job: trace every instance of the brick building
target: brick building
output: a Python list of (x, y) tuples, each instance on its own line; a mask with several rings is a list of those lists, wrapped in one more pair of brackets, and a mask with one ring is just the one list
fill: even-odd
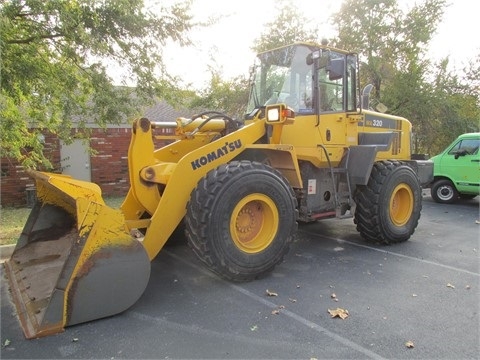
[[(88, 142), (94, 154), (88, 153), (88, 144), (81, 140), (76, 141), (71, 145), (62, 144), (57, 137), (49, 133), (45, 133), (45, 154), (54, 166), (53, 172), (68, 174), (76, 178), (93, 182), (101, 186), (103, 196), (125, 196), (129, 188), (127, 156), (132, 131), (131, 124), (111, 125), (104, 129), (95, 127), (91, 124), (92, 132)], [(23, 167), (14, 160), (6, 158), (1, 158), (1, 207), (17, 207), (30, 205), (34, 198), (34, 180), (29, 177)], [(158, 101), (155, 105), (145, 110), (143, 115), (153, 121), (172, 121), (180, 116), (188, 117), (194, 114), (194, 110), (177, 110), (164, 101)]]

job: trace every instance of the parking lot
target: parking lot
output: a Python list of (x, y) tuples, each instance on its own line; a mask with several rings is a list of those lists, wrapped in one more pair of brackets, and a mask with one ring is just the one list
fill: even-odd
[[(145, 293), (131, 309), (117, 316), (71, 327), (61, 334), (34, 340), (25, 340), (16, 317), (2, 269), (1, 304), (1, 359), (49, 358), (162, 359), (170, 358), (323, 359), (400, 358), (409, 359), (477, 359), (480, 352), (479, 312), (480, 308), (479, 281), (479, 198), (448, 205), (435, 204), (426, 192), (420, 224), (410, 241), (392, 246), (375, 246), (364, 242), (356, 231), (352, 219), (331, 220), (300, 226), (298, 236), (284, 262), (269, 276), (249, 283), (233, 284), (220, 279), (205, 269), (186, 245), (168, 247), (153, 261), (150, 282)], [(347, 318), (332, 317), (328, 310), (348, 310)]]

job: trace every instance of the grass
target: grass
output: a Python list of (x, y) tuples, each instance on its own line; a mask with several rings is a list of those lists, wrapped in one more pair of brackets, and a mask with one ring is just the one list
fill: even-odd
[(15, 244), (21, 232), (31, 210), (32, 209), (26, 208), (2, 208), (0, 215), (0, 245)]
[[(32, 209), (28, 208), (2, 208), (0, 211), (0, 245), (4, 245), (15, 244), (18, 239), (30, 213)], [(123, 200), (123, 197), (111, 197), (103, 199), (107, 205), (113, 208), (119, 208)]]

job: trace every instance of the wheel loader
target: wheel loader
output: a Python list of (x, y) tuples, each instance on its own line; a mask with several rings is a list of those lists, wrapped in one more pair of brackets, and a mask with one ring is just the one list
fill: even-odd
[[(30, 175), (35, 178), (38, 200), (31, 212), (11, 257), (4, 265), (21, 326), (27, 338), (35, 338), (63, 331), (65, 327), (121, 313), (135, 303), (145, 290), (150, 276), (150, 261), (156, 257), (176, 228), (183, 227), (188, 243), (200, 260), (216, 274), (231, 281), (248, 281), (266, 274), (282, 261), (297, 230), (298, 224), (333, 218), (353, 218), (358, 231), (365, 240), (375, 243), (392, 244), (408, 240), (417, 226), (421, 210), (421, 187), (434, 179), (432, 162), (411, 160), (412, 125), (407, 119), (370, 110), (368, 106), (370, 85), (360, 94), (357, 55), (330, 47), (326, 44), (296, 43), (259, 54), (252, 72), (251, 93), (245, 117), (240, 121), (220, 112), (213, 111), (171, 121), (155, 122), (143, 117), (134, 121), (128, 159), (130, 188), (120, 209), (113, 209), (105, 205), (98, 185), (58, 174), (32, 171)], [(157, 149), (154, 144), (157, 139), (173, 140), (167, 145)], [(165, 135), (165, 128), (173, 129), (171, 135)]]

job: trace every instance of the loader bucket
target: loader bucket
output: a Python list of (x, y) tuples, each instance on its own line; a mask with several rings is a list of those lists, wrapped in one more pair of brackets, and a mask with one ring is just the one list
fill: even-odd
[(76, 180), (62, 175), (37, 172), (30, 172), (30, 176), (36, 179), (38, 201), (32, 210), (10, 259), (5, 262), (5, 267), (13, 300), (15, 304), (20, 323), (27, 339), (45, 336), (63, 331), (64, 327), (113, 315), (124, 311), (136, 302), (146, 288), (150, 273), (150, 261), (142, 244), (128, 233), (122, 213), (106, 206), (101, 196), (100, 188), (95, 184)]

